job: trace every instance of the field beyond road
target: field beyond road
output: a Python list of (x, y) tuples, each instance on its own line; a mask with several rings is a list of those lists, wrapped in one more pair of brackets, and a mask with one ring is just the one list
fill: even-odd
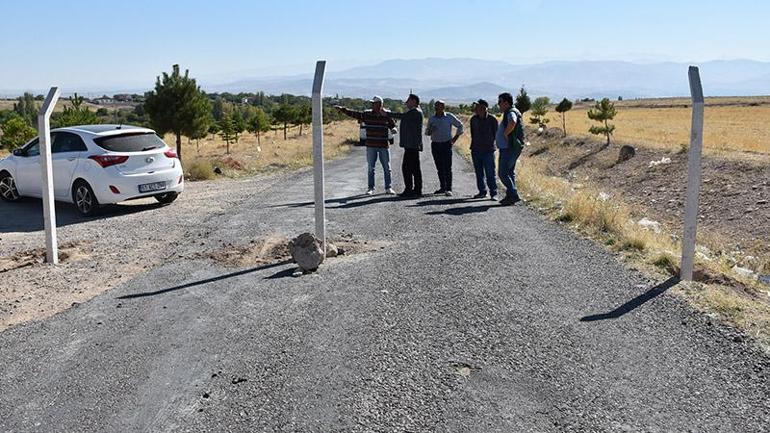
[[(707, 98), (705, 110), (704, 131), (704, 147), (706, 151), (724, 154), (735, 152), (770, 154), (770, 98), (764, 97), (746, 98)], [(677, 150), (689, 146), (692, 110), (688, 99), (651, 99), (631, 101), (617, 101), (618, 116), (611, 122), (617, 126), (612, 139), (620, 143), (628, 143), (652, 148)], [(587, 118), (587, 112), (591, 105), (578, 105), (566, 114), (567, 133), (571, 135), (580, 135), (587, 136), (589, 127), (596, 123)], [(562, 124), (561, 115), (550, 109), (548, 116), (550, 120), (549, 126), (561, 128)]]

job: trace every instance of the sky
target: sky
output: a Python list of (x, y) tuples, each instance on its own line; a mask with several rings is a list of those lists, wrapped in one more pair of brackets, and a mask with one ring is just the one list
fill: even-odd
[(400, 1), (285, 0), (275, 1), (79, 0), (46, 0), (30, 1), (0, 0), (0, 91), (42, 89), (56, 84), (67, 90), (152, 88), (156, 76), (176, 63), (204, 83), (224, 83), (243, 78), (311, 73), (316, 59), (326, 59), (328, 70), (340, 70), (395, 58), (462, 57), (507, 61), (522, 64), (554, 60), (624, 60), (640, 62), (676, 61), (687, 62), (726, 59), (747, 59), (770, 61), (770, 25), (770, 2), (742, 0), (664, 0), (629, 1), (615, 0), (422, 0)]

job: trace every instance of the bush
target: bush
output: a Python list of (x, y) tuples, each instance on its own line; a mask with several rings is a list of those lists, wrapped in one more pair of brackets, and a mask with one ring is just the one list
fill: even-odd
[(206, 160), (196, 160), (186, 165), (188, 166), (185, 171), (185, 178), (192, 181), (205, 180), (210, 180), (215, 178), (215, 175), (213, 167), (210, 161)]

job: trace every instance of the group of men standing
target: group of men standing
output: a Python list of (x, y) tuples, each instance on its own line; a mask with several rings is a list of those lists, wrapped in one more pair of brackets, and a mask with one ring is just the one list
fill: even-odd
[[(493, 200), (498, 200), (495, 153), (498, 149), (497, 174), (506, 189), (506, 196), (500, 201), (500, 205), (512, 205), (520, 200), (515, 183), (515, 165), (523, 147), (523, 134), (522, 115), (513, 107), (513, 96), (509, 93), (501, 93), (498, 98), (498, 104), (503, 118), (498, 122), (497, 118), (488, 112), (489, 106), (487, 101), (480, 99), (473, 105), (475, 113), (470, 119), (471, 139), (471, 154), (476, 175), (478, 192), (473, 198), (483, 198), (488, 195)], [(402, 168), (405, 190), (398, 195), (404, 198), (415, 198), (423, 196), (423, 182), (420, 164), (420, 154), (423, 150), (423, 116), (418, 95), (410, 94), (405, 101), (407, 110), (401, 114), (384, 110), (382, 97), (376, 96), (371, 99), (372, 109), (359, 112), (339, 106), (335, 107), (345, 114), (358, 120), (366, 135), (364, 141), (367, 148), (368, 195), (374, 194), (376, 164), (378, 159), (384, 171), (385, 190), (386, 194), (396, 194), (392, 187), (389, 145), (389, 133), (395, 126), (395, 119), (400, 121), (399, 144), (404, 150)], [(464, 132), (463, 123), (453, 114), (445, 111), (446, 104), (440, 100), (434, 104), (435, 114), (429, 117), (424, 134), (431, 137), (431, 150), (439, 180), (439, 189), (433, 193), (452, 196), (452, 147)]]

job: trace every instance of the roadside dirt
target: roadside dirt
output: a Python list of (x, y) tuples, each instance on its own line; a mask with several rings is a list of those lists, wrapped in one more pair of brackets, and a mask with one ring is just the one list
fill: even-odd
[[(602, 141), (580, 137), (563, 138), (560, 129), (550, 128), (540, 135), (530, 130), (527, 137), (533, 145), (529, 149), (530, 156), (548, 161), (549, 174), (566, 178), (579, 185), (582, 183), (596, 185), (608, 194), (620, 197), (634, 207), (639, 218), (646, 217), (662, 223), (669, 233), (680, 233), (684, 210), (687, 173), (687, 149), (676, 152), (648, 149), (636, 145), (636, 155), (628, 161), (618, 163), (619, 144), (612, 144), (605, 149)], [(760, 262), (770, 256), (770, 157), (752, 154), (742, 158), (722, 159), (704, 154), (699, 216), (699, 236), (709, 236), (720, 241), (726, 251), (738, 251), (756, 261), (750, 264), (767, 274), (770, 269), (761, 269), (770, 265)]]

